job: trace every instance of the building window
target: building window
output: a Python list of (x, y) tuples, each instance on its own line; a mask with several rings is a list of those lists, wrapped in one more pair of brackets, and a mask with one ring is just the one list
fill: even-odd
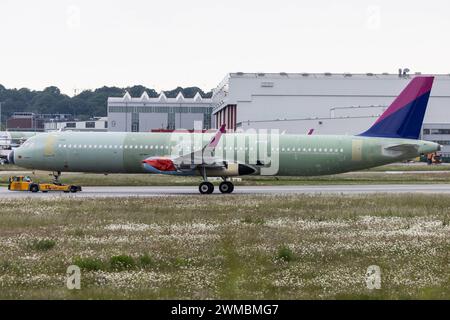
[(95, 128), (95, 122), (91, 121), (90, 122), (86, 122), (85, 124), (86, 128)]
[(174, 130), (176, 125), (175, 122), (175, 113), (168, 113), (168, 122), (167, 129), (170, 130)]
[(76, 128), (76, 123), (74, 122), (70, 122), (66, 123), (66, 128)]
[[(431, 134), (443, 135), (450, 134), (450, 129), (429, 129)], [(424, 128), (424, 134), (425, 132), (426, 128), (425, 130)]]
[(132, 124), (132, 132), (139, 132), (139, 113), (132, 113), (131, 126)]
[(261, 87), (274, 87), (274, 83), (272, 82), (261, 82)]
[(423, 134), (430, 134), (430, 129), (423, 129)]
[(433, 141), (436, 143), (442, 145), (450, 145), (450, 141), (446, 140), (442, 140), (440, 141)]

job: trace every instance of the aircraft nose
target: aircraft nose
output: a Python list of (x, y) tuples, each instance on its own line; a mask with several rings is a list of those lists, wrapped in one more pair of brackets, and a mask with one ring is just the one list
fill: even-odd
[(7, 157), (8, 163), (12, 164), (16, 163), (14, 161), (14, 150), (12, 150), (8, 155), (8, 159)]

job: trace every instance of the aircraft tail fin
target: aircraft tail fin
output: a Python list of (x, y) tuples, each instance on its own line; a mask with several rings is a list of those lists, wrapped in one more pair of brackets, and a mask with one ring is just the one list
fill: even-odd
[(359, 135), (361, 136), (394, 138), (419, 139), (419, 136), (433, 83), (434, 77), (430, 76), (420, 76), (413, 78), (406, 87), (383, 114), (378, 118), (371, 128)]

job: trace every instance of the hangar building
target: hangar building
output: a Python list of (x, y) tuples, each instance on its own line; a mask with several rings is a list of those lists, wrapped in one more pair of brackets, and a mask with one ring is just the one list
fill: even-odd
[(44, 123), (44, 127), (46, 132), (57, 131), (77, 131), (81, 132), (85, 131), (94, 132), (106, 132), (108, 127), (108, 122), (106, 117), (95, 117), (86, 121), (72, 120), (67, 119), (63, 120), (59, 120), (53, 119), (48, 120)]
[[(390, 104), (414, 76), (402, 73), (396, 74), (354, 74), (346, 73), (342, 74), (282, 73), (238, 73), (229, 73), (213, 91), (213, 116), (216, 126), (224, 122), (228, 129), (278, 129), (282, 132), (305, 134), (314, 128), (314, 134), (358, 134), (370, 127), (376, 119)], [(423, 139), (440, 142), (444, 147), (443, 152), (446, 157), (450, 155), (450, 75), (435, 75), (435, 80), (423, 126)]]
[(207, 98), (202, 98), (198, 92), (193, 98), (185, 98), (181, 91), (176, 98), (169, 98), (162, 92), (157, 98), (150, 98), (145, 91), (141, 97), (131, 97), (128, 92), (122, 97), (109, 97), (107, 102), (108, 118), (109, 123), (108, 128), (109, 131), (120, 131), (143, 132), (155, 130), (164, 130), (185, 129), (190, 130), (194, 129), (194, 122), (202, 122), (203, 129), (210, 129), (212, 126), (212, 100)]

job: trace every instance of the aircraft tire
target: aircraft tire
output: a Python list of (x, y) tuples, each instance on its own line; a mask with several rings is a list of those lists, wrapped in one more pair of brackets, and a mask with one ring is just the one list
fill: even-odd
[(219, 186), (219, 190), (223, 193), (232, 193), (234, 189), (234, 184), (228, 181), (223, 181)]
[(202, 194), (209, 194), (213, 193), (214, 189), (214, 185), (212, 183), (205, 181), (199, 185), (199, 192)]
[(39, 186), (35, 184), (31, 185), (29, 190), (34, 193), (37, 193), (39, 190)]

